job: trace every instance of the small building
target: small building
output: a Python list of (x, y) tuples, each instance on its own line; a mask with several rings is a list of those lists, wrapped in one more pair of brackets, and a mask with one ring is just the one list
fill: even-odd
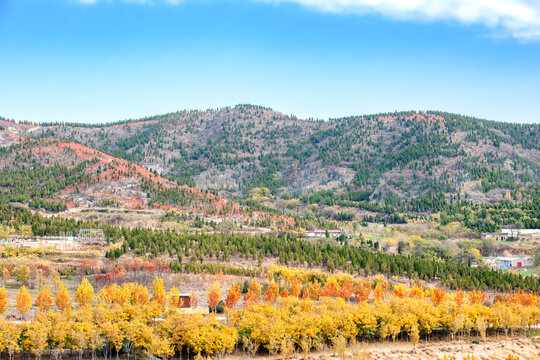
[(325, 237), (327, 232), (328, 232), (329, 237), (337, 238), (338, 237), (344, 234), (343, 233), (343, 232), (339, 230), (328, 230), (317, 229), (313, 230), (307, 231), (305, 236), (308, 238), (320, 238)]
[(191, 294), (180, 294), (179, 297), (180, 308), (191, 308)]
[(523, 256), (519, 255), (520, 256), (511, 256), (489, 257), (485, 257), (484, 259), (487, 263), (500, 268), (518, 268), (533, 267), (533, 260), (532, 256), (524, 255)]

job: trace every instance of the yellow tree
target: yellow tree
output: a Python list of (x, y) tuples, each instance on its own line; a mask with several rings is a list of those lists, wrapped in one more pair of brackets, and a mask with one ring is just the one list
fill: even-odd
[(93, 288), (86, 278), (83, 278), (74, 295), (74, 299), (76, 303), (80, 306), (84, 306), (89, 305), (93, 302), (94, 294), (94, 290)]
[(164, 284), (162, 279), (158, 277), (153, 282), (153, 300), (157, 302), (160, 306), (165, 306), (166, 302), (166, 293), (164, 288)]
[(212, 287), (207, 290), (207, 296), (208, 304), (212, 311), (216, 311), (215, 310), (222, 296), (222, 292), (220, 284), (218, 281), (215, 281), (212, 286)]
[(2, 324), (0, 320), (0, 327), (2, 335), (1, 339), (3, 339), (4, 348), (8, 351), (9, 357), (11, 360), (14, 354), (20, 350), (19, 345), (20, 332), (20, 327), (16, 324), (12, 322), (3, 322)]
[(25, 286), (23, 285), (20, 289), (16, 299), (16, 305), (17, 309), (22, 314), (24, 319), (24, 314), (30, 310), (32, 306), (32, 299)]
[(63, 313), (55, 311), (48, 312), (48, 321), (50, 324), (49, 341), (52, 348), (52, 354), (55, 359), (59, 359), (61, 354), (64, 350), (68, 337), (69, 332), (71, 325)]
[(71, 302), (69, 294), (66, 287), (62, 284), (60, 284), (60, 289), (56, 292), (55, 297), (55, 304), (61, 311), (65, 313), (71, 310)]
[(168, 338), (154, 334), (151, 337), (149, 345), (148, 350), (151, 355), (165, 359), (174, 354), (173, 349)]
[(394, 285), (393, 290), (394, 297), (395, 296), (399, 298), (404, 298), (405, 296), (405, 291), (402, 285), (400, 284), (396, 285)]
[(3, 287), (1, 288), (0, 289), (0, 315), (2, 315), (6, 312), (8, 307), (7, 296), (6, 291), (4, 287)]
[(418, 324), (414, 323), (411, 327), (409, 331), (409, 335), (410, 339), (413, 344), (413, 347), (416, 347), (416, 344), (418, 344), (420, 332), (419, 331)]
[(36, 297), (35, 304), (38, 308), (40, 312), (45, 312), (49, 311), (52, 306), (53, 300), (47, 287), (43, 287)]
[(48, 325), (46, 319), (37, 317), (31, 324), (25, 328), (24, 335), (24, 347), (37, 357), (35, 359), (40, 359), (48, 344), (47, 343), (49, 331)]
[(30, 274), (30, 269), (25, 265), (21, 265), (23, 266), (18, 266), (14, 271), (14, 276), (16, 280), (24, 284), (26, 284), (28, 281)]

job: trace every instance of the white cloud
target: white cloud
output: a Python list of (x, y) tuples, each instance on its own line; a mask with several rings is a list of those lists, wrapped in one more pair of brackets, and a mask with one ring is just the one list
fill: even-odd
[[(352, 13), (356, 14), (375, 13), (398, 19), (421, 21), (452, 20), (467, 24), (480, 24), (493, 29), (496, 34), (501, 34), (523, 40), (540, 40), (540, 0), (250, 0), (260, 2), (276, 4), (285, 3), (295, 3), (321, 12), (338, 13)], [(128, 3), (147, 4), (165, 2), (171, 5), (177, 5), (185, 0), (117, 0)], [(113, 1), (111, 0), (73, 0), (81, 4), (94, 4), (101, 1)]]
[(468, 24), (481, 24), (510, 36), (524, 40), (540, 39), (540, 0), (259, 0), (268, 3), (296, 3), (322, 12), (341, 13), (375, 13), (399, 19), (428, 21), (441, 20), (453, 20)]

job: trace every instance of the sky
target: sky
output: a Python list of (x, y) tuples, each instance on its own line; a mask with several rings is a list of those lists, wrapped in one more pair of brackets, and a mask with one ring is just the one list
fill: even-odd
[(247, 103), (266, 106), (302, 118), (327, 118), (404, 110), (440, 110), (507, 122), (540, 123), (540, 0), (127, 0), (0, 0), (0, 116), (35, 122), (63, 121), (101, 123), (189, 109), (208, 109)]

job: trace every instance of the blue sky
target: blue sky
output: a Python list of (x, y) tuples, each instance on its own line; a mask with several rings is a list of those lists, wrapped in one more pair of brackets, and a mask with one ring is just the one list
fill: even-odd
[(442, 110), (502, 121), (521, 122), (540, 122), (540, 5), (534, 0), (298, 0), (267, 1), (217, 0), (152, 1), (102, 0), (0, 0), (0, 115), (18, 120), (51, 121), (105, 122), (188, 109), (205, 109), (247, 103), (269, 106), (279, 111), (305, 118), (324, 118), (399, 110)]

